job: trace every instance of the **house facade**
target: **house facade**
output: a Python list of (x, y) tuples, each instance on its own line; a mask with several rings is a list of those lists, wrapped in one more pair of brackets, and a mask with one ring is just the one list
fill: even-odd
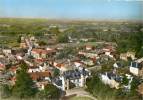
[(143, 61), (141, 62), (136, 61), (132, 61), (130, 65), (130, 68), (129, 69), (132, 74), (138, 76), (143, 77)]
[(47, 58), (56, 53), (56, 51), (55, 50), (51, 50), (39, 49), (32, 49), (31, 54), (34, 58), (39, 59), (43, 58)]
[(107, 73), (107, 72), (100, 75), (101, 80), (103, 83), (108, 85), (112, 88), (114, 88), (119, 89), (119, 85), (120, 85), (119, 81), (121, 81), (121, 77), (116, 75), (117, 74), (111, 73), (113, 72)]

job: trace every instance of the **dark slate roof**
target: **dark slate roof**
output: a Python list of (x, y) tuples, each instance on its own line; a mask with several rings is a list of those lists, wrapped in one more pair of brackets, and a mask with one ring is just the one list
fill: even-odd
[(109, 72), (108, 74), (107, 72), (107, 77), (108, 75), (109, 79), (113, 78), (113, 79), (117, 76), (111, 72)]
[(142, 64), (142, 63), (135, 62), (131, 62), (131, 67), (139, 68), (139, 69), (143, 67)]
[(123, 65), (119, 62), (115, 63), (119, 66), (117, 67), (122, 67)]
[(88, 73), (90, 72), (85, 71), (85, 69), (84, 69), (80, 71), (76, 69), (74, 70), (70, 70), (63, 73), (63, 76), (67, 79), (77, 79), (81, 78), (81, 75), (85, 76), (90, 74)]
[(113, 79), (118, 82), (121, 82), (122, 81), (122, 77), (117, 75), (112, 72), (108, 72), (110, 73), (107, 73), (107, 75), (109, 79)]
[(57, 78), (53, 79), (54, 83), (59, 86), (62, 86), (62, 80), (58, 79), (60, 78)]

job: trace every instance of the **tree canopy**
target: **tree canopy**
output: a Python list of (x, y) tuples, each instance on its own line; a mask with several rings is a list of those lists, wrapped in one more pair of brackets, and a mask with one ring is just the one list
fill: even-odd
[[(88, 78), (86, 81), (87, 91), (88, 91), (95, 96), (97, 99), (102, 100), (106, 100), (104, 99), (109, 100), (140, 100), (140, 98), (137, 93), (136, 89), (139, 84), (139, 81), (137, 79), (133, 79), (132, 83), (131, 84), (131, 90), (132, 91), (128, 92), (123, 91), (123, 88), (117, 89), (119, 90), (111, 88), (110, 89), (109, 85), (105, 85), (100, 79), (97, 75), (93, 75), (93, 77), (92, 78)], [(128, 84), (128, 81), (125, 77), (123, 80), (126, 85)]]
[(9, 85), (5, 84), (1, 84), (0, 87), (0, 98), (7, 98), (11, 96), (11, 89)]
[(57, 41), (60, 43), (67, 43), (68, 41), (68, 35), (65, 33), (60, 33), (59, 35), (58, 33)]
[(117, 41), (118, 48), (117, 49), (118, 52), (123, 53), (129, 51), (135, 51), (136, 53), (136, 57), (143, 57), (143, 32), (139, 32), (137, 33), (133, 33), (129, 34), (128, 38), (124, 38), (126, 39), (121, 38), (121, 39)]
[(50, 100), (53, 99), (57, 99), (55, 100), (59, 99), (61, 94), (60, 95), (60, 90), (55, 86), (51, 84), (49, 84), (45, 86), (44, 90), (42, 90), (37, 94), (38, 98), (43, 99), (41, 100), (50, 99)]
[(15, 85), (13, 89), (13, 95), (15, 95), (17, 97), (21, 98), (25, 98), (34, 96), (37, 90), (34, 85), (34, 84), (30, 76), (27, 72), (27, 65), (26, 64), (22, 62), (20, 66), (20, 70), (17, 72), (16, 77), (16, 81)]

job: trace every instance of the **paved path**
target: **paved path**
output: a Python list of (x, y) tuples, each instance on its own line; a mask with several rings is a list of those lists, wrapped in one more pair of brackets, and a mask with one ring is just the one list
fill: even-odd
[(75, 88), (73, 89), (67, 90), (66, 92), (66, 96), (68, 96), (76, 94), (77, 96), (81, 96), (88, 97), (94, 100), (98, 100), (89, 93), (82, 88)]
[(89, 70), (93, 70), (97, 71), (97, 70), (101, 69), (101, 66), (92, 66), (94, 67), (90, 67), (86, 68)]

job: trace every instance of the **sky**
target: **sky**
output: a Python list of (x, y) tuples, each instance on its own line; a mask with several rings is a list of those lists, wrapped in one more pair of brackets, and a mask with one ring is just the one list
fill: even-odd
[(143, 1), (126, 0), (0, 0), (0, 17), (14, 17), (19, 18), (23, 17), (28, 18), (41, 18), (60, 19), (111, 19), (120, 19), (139, 20), (143, 19), (143, 14), (142, 16), (143, 8)]

